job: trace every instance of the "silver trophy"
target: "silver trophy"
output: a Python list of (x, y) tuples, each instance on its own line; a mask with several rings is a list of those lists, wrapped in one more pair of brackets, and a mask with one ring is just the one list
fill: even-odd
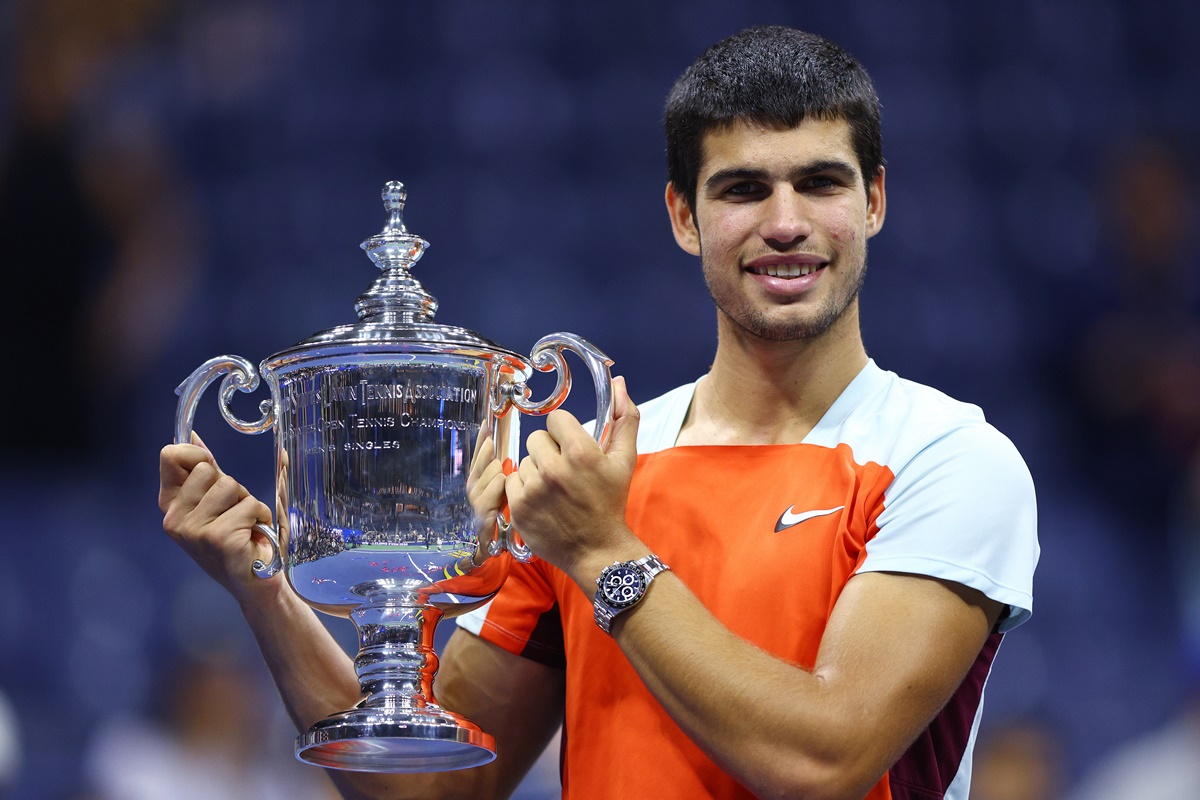
[[(577, 353), (590, 371), (596, 391), (595, 439), (605, 447), (612, 423), (611, 360), (574, 334), (558, 333), (541, 338), (527, 359), (464, 329), (432, 322), (438, 304), (409, 273), (429, 243), (407, 231), (402, 216), (406, 193), (402, 183), (389, 182), (382, 195), (389, 218), (383, 230), (361, 245), (382, 272), (355, 305), (360, 321), (321, 332), (262, 361), (257, 371), (244, 357), (224, 356), (208, 360), (179, 386), (175, 442), (190, 443), (196, 406), (205, 389), (221, 376), (220, 411), (231, 426), (247, 434), (275, 430), (277, 465), (276, 527), (256, 526), (273, 543), (274, 559), (247, 566), (264, 579), (282, 570), (293, 590), (314, 609), (354, 620), (361, 645), (354, 663), (365, 699), (354, 708), (319, 721), (295, 741), (297, 758), (323, 767), (376, 772), (438, 771), (478, 766), (495, 758), (494, 738), (460, 715), (438, 705), (432, 689), (438, 661), (431, 645), (438, 620), (474, 609), (492, 597), (506, 580), (513, 559), (528, 560), (531, 555), (503, 513), (495, 524), (481, 525), (468, 501), (467, 480), (473, 459), (498, 457), (511, 470), (519, 458), (519, 413), (543, 415), (561, 405), (572, 384), (563, 351)], [(235, 392), (255, 391), (262, 376), (271, 390), (256, 421), (241, 420), (230, 407)], [(532, 403), (526, 383), (535, 371), (557, 371), (557, 386), (546, 400)], [(494, 450), (475, 452), (488, 433)]]

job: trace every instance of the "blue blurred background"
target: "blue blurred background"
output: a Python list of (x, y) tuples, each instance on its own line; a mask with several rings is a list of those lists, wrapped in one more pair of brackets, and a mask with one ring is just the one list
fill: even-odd
[[(603, 347), (640, 401), (703, 373), (715, 348), (714, 316), (695, 261), (675, 248), (661, 204), (665, 172), (660, 109), (671, 82), (707, 45), (749, 24), (788, 23), (833, 38), (867, 65), (882, 97), (890, 199), (886, 229), (873, 241), (863, 311), (867, 348), (880, 365), (979, 405), (1022, 450), (1038, 483), (1042, 548), (1033, 621), (1006, 638), (988, 693), (975, 796), (983, 800), (1065, 796), (1120, 759), (1121, 749), (1186, 721), (1200, 680), (1200, 273), (1197, 269), (1197, 134), (1200, 127), (1200, 6), (1190, 0), (1023, 0), (991, 5), (934, 0), (580, 2), (551, 0), (327, 3), (319, 0), (14, 0), (0, 5), (0, 301), (6, 378), (0, 396), (0, 795), (14, 798), (329, 797), (319, 771), (290, 761), (292, 732), (234, 604), (164, 536), (156, 503), (158, 450), (171, 438), (176, 384), (207, 357), (232, 352), (257, 361), (316, 331), (353, 320), (353, 300), (376, 273), (357, 245), (384, 223), (379, 191), (392, 178), (408, 185), (407, 225), (432, 245), (415, 272), (441, 304), (438, 321), (467, 327), (520, 352), (548, 331), (573, 330)], [(271, 495), (271, 443), (226, 428), (209, 393), (196, 424), (225, 466), (261, 498)], [(555, 796), (552, 757), (522, 792), (527, 798)]]

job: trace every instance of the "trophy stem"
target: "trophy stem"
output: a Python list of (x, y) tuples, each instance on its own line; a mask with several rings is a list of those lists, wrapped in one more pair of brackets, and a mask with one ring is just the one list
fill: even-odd
[(359, 634), (360, 649), (354, 662), (367, 707), (387, 707), (422, 708), (428, 705), (436, 706), (432, 691), (433, 678), (438, 668), (438, 659), (432, 645), (435, 629), (443, 613), (435, 608), (395, 604), (394, 600), (379, 606), (368, 606), (355, 610), (351, 615)]
[(448, 770), (471, 767), (490, 762), (495, 756), (494, 738), (463, 717), (440, 707), (433, 696), (433, 680), (439, 664), (433, 645), (436, 626), (444, 614), (430, 605), (418, 605), (415, 596), (393, 595), (363, 605), (350, 614), (359, 631), (360, 648), (354, 663), (365, 698), (356, 708), (321, 720), (297, 739), (296, 752), (298, 759), (324, 767), (360, 771), (405, 773)]

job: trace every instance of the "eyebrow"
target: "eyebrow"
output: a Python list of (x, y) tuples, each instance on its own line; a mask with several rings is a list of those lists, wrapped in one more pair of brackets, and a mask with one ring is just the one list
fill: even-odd
[[(810, 162), (788, 172), (787, 177), (789, 181), (795, 181), (821, 173), (835, 172), (848, 182), (852, 182), (858, 177), (858, 170), (850, 163), (836, 159)], [(771, 176), (767, 170), (747, 167), (732, 167), (714, 172), (704, 183), (704, 188), (708, 190), (717, 185), (732, 180), (752, 180), (765, 181)]]

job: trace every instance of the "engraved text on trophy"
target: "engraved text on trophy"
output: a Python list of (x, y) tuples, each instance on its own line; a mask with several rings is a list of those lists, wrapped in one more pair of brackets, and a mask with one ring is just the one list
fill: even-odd
[[(444, 578), (446, 570), (476, 550), (477, 536), (465, 482), (480, 421), (486, 418), (487, 369), (444, 365), (435, 356), (406, 363), (325, 366), (296, 371), (280, 389), (283, 423), (279, 429), (280, 456), (289, 466), (279, 488), (286, 493), (292, 583), (307, 599), (323, 605), (354, 606), (374, 584), (390, 590), (409, 585), (415, 592)], [(319, 575), (305, 576), (305, 566), (322, 559)]]

